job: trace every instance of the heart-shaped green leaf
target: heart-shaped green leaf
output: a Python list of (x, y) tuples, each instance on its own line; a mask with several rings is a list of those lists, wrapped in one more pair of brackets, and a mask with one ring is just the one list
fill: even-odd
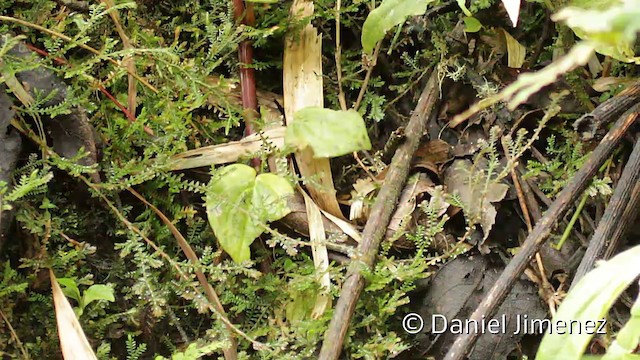
[(315, 158), (324, 158), (340, 156), (360, 150), (371, 150), (371, 144), (364, 121), (360, 114), (356, 110), (338, 111), (317, 107), (306, 107), (294, 113), (294, 121), (286, 127), (285, 144), (302, 149), (308, 146), (313, 150)]
[(408, 16), (417, 15), (421, 15), (425, 13), (427, 6), (433, 0), (383, 0), (381, 4), (369, 14), (363, 25), (361, 39), (364, 52), (371, 53), (377, 42), (383, 39), (388, 30), (396, 26), (403, 23)]
[(215, 172), (209, 184), (206, 196), (206, 204), (208, 219), (223, 249), (238, 263), (250, 259), (250, 245), (265, 229), (267, 222), (278, 220), (289, 213), (286, 197), (293, 194), (293, 189), (287, 180), (275, 174), (263, 174), (256, 176), (256, 171), (251, 167), (240, 164), (234, 164), (220, 169)]

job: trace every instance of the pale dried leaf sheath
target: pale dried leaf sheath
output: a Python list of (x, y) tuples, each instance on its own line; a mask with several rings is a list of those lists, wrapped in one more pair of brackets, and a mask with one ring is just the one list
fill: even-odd
[(329, 261), (327, 248), (325, 244), (327, 240), (321, 213), (319, 208), (311, 198), (301, 189), (305, 202), (305, 206), (309, 221), (309, 229), (314, 265), (318, 274), (320, 274), (320, 282), (323, 289), (317, 296), (312, 314), (312, 318), (316, 319), (323, 315), (326, 309), (330, 307), (331, 300), (328, 294), (330, 288), (331, 282), (330, 276), (328, 272)]
[(88, 360), (97, 359), (85, 335), (81, 326), (76, 317), (72, 307), (63, 293), (61, 288), (57, 281), (53, 271), (49, 270), (56, 316), (58, 332), (62, 352), (64, 359), (69, 360), (83, 359)]
[[(309, 106), (323, 107), (323, 90), (321, 56), (321, 39), (316, 30), (311, 24), (307, 24), (300, 33), (289, 34), (286, 39), (283, 64), (283, 75), (284, 103), (286, 123), (290, 124), (296, 111)], [(344, 218), (337, 202), (329, 161), (327, 158), (314, 159), (312, 151), (308, 148), (295, 154), (295, 158), (299, 167), (301, 176), (314, 179), (313, 183), (306, 184), (311, 196), (321, 208), (338, 217)], [(300, 19), (310, 17), (314, 12), (313, 2), (305, 0), (294, 0), (290, 13), (292, 17)]]
[(281, 126), (259, 133), (255, 133), (246, 137), (239, 141), (235, 141), (218, 145), (202, 147), (184, 152), (173, 156), (170, 166), (171, 170), (181, 170), (228, 163), (235, 162), (242, 157), (247, 157), (261, 150), (265, 144), (270, 148), (279, 149), (284, 146), (284, 138), (285, 128)]

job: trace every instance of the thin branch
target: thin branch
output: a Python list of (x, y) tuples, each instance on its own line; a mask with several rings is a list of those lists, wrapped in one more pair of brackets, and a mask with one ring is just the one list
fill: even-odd
[(640, 172), (640, 138), (637, 139), (631, 155), (624, 169), (613, 194), (601, 219), (589, 243), (589, 245), (572, 281), (572, 287), (589, 271), (592, 269), (596, 261), (605, 258), (605, 252), (610, 248), (615, 249), (624, 235), (629, 226), (634, 220), (638, 210), (638, 200)]
[(26, 350), (17, 334), (8, 319), (5, 315), (3, 311), (0, 308), (0, 315), (7, 326), (10, 332), (11, 336), (14, 340), (16, 344), (16, 345), (20, 350), (24, 359), (31, 359), (28, 352)]
[(364, 286), (364, 279), (361, 272), (364, 268), (372, 267), (381, 242), (384, 237), (386, 230), (411, 167), (411, 162), (430, 116), (435, 110), (438, 97), (437, 71), (434, 70), (420, 97), (411, 119), (406, 129), (406, 139), (396, 152), (382, 186), (363, 231), (362, 240), (359, 245), (348, 269), (340, 295), (328, 329), (325, 334), (319, 357), (320, 360), (335, 360), (339, 357), (347, 330), (361, 292)]
[[(136, 74), (136, 69), (133, 55), (126, 55), (122, 61), (122, 64), (129, 70), (128, 81), (128, 103), (129, 111), (135, 114), (136, 108), (136, 102), (137, 92), (135, 79), (132, 74)], [(121, 38), (124, 50), (133, 49), (133, 46), (129, 38), (125, 32), (120, 22), (117, 10), (108, 12), (113, 21), (117, 32)], [(101, 0), (105, 4), (107, 10), (115, 6), (114, 0)]]
[(371, 62), (368, 66), (366, 74), (355, 104), (354, 103), (353, 109), (357, 111), (360, 106), (366, 91), (373, 69), (376, 65), (378, 56), (381, 46), (381, 42), (378, 42), (375, 48)]
[(336, 13), (335, 15), (336, 19), (336, 23), (335, 46), (336, 47), (335, 56), (336, 67), (338, 86), (338, 99), (342, 110), (346, 112), (348, 108), (347, 106), (342, 84), (342, 78), (341, 55), (341, 35), (340, 18), (341, 0), (336, 0)]

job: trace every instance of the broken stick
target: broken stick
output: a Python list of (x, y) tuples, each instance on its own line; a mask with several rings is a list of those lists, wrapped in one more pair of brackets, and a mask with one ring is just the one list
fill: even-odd
[(364, 229), (361, 241), (347, 271), (346, 277), (328, 329), (325, 334), (319, 357), (320, 360), (335, 360), (339, 357), (347, 330), (355, 309), (357, 301), (364, 286), (364, 279), (361, 273), (362, 269), (373, 266), (375, 258), (391, 217), (408, 175), (411, 165), (411, 161), (426, 127), (427, 122), (435, 108), (439, 93), (437, 71), (434, 70), (420, 97), (419, 101), (405, 130), (405, 141), (400, 145), (393, 158), (383, 184)]
[(640, 184), (637, 182), (640, 178), (640, 137), (636, 143), (614, 192), (600, 221), (590, 241), (584, 256), (577, 270), (572, 283), (572, 289), (584, 275), (593, 268), (596, 261), (602, 259), (608, 259), (603, 257), (609, 248), (615, 249), (624, 235), (629, 226), (634, 220), (638, 210), (638, 193)]

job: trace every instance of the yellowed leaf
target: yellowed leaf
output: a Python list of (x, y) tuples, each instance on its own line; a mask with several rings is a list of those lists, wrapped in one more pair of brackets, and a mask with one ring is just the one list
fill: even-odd
[(504, 36), (506, 41), (508, 57), (508, 66), (512, 68), (521, 68), (524, 62), (526, 53), (526, 48), (522, 45), (505, 30), (503, 29)]
[(324, 215), (337, 226), (346, 234), (359, 244), (361, 242), (362, 238), (360, 231), (356, 229), (356, 227), (352, 224), (327, 212), (328, 211), (321, 210)]

